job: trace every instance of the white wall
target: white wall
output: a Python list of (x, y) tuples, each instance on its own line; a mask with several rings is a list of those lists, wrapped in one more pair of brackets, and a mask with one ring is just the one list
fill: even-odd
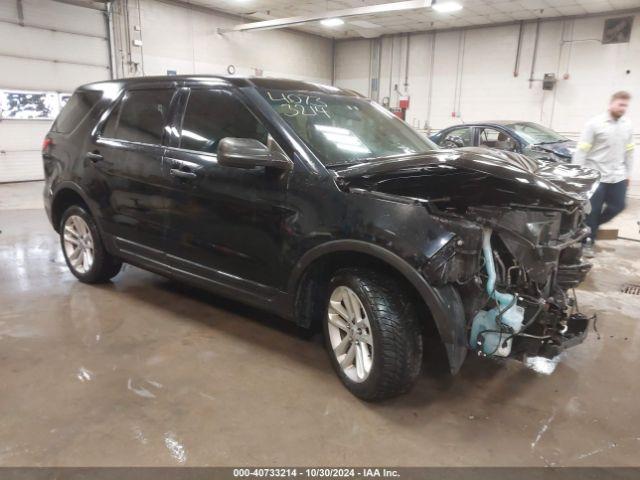
[(340, 87), (354, 90), (366, 96), (370, 96), (369, 72), (371, 51), (372, 45), (370, 40), (364, 39), (359, 39), (346, 42), (341, 42), (337, 44), (335, 63), (335, 76)]
[(211, 74), (227, 74), (227, 66), (235, 65), (237, 75), (255, 75), (255, 69), (261, 69), (267, 76), (283, 76), (326, 83), (330, 83), (332, 74), (331, 41), (321, 37), (291, 31), (279, 30), (256, 32), (237, 32), (220, 35), (216, 29), (239, 24), (240, 18), (209, 13), (201, 10), (186, 8), (153, 0), (142, 0), (141, 5), (141, 29), (144, 75), (166, 74), (168, 70), (176, 70), (178, 74), (206, 73)]
[[(408, 92), (411, 98), (410, 108), (407, 112), (407, 122), (422, 129), (427, 124), (435, 131), (455, 123), (499, 119), (529, 120), (544, 124), (571, 137), (577, 136), (587, 119), (605, 110), (610, 94), (619, 89), (629, 90), (634, 97), (628, 117), (635, 126), (637, 144), (634, 180), (640, 183), (640, 67), (640, 14), (635, 14), (631, 43), (608, 45), (600, 44), (605, 16), (566, 20), (541, 21), (534, 78), (541, 79), (544, 73), (556, 73), (559, 80), (554, 91), (543, 91), (540, 81), (529, 82), (535, 39), (535, 23), (525, 23), (522, 42), (519, 75), (513, 76), (517, 48), (519, 25), (514, 25), (434, 33), (412, 34), (409, 41)], [(370, 81), (368, 64), (363, 65), (373, 40), (348, 40), (338, 42), (336, 49), (336, 85), (357, 89), (366, 95)], [(398, 93), (395, 86), (404, 94), (407, 40), (405, 35), (382, 38), (380, 100), (391, 92), (391, 106), (397, 105)], [(561, 78), (568, 73), (568, 79)]]

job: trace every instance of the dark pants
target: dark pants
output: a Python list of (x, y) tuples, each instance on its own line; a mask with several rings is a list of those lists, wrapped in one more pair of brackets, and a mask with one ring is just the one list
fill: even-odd
[(591, 213), (587, 216), (586, 221), (587, 225), (591, 228), (591, 233), (590, 237), (594, 242), (600, 225), (608, 222), (624, 210), (627, 187), (627, 179), (616, 183), (601, 183), (594, 194), (591, 199)]

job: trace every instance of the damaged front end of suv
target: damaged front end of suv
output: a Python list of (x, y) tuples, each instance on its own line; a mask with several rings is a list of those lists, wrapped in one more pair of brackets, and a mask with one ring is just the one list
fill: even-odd
[[(589, 318), (579, 312), (573, 289), (583, 281), (591, 266), (582, 260), (582, 240), (590, 233), (584, 222), (589, 206), (589, 199), (598, 184), (599, 173), (578, 166), (536, 161), (515, 153), (475, 148), (466, 148), (375, 160), (336, 170), (337, 181), (343, 190), (393, 202), (406, 202), (426, 210), (430, 222), (435, 222), (445, 235), (438, 235), (415, 257), (425, 281), (435, 288), (454, 288), (465, 312), (463, 325), (438, 325), (442, 337), (448, 329), (463, 329), (465, 347), (482, 356), (515, 358), (538, 357), (554, 358), (564, 349), (582, 342), (588, 330)], [(458, 371), (466, 353), (454, 352), (449, 344), (448, 351), (452, 372)]]

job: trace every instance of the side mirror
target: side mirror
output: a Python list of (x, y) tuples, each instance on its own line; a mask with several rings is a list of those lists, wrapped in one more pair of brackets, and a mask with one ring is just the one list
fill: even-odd
[(292, 167), (292, 162), (283, 152), (271, 150), (257, 139), (226, 137), (219, 141), (217, 153), (218, 164), (223, 166), (250, 169), (258, 166), (267, 167), (289, 171)]
[(462, 138), (458, 136), (452, 135), (448, 135), (444, 140), (442, 145), (443, 147), (454, 148), (460, 148), (464, 147), (464, 142)]

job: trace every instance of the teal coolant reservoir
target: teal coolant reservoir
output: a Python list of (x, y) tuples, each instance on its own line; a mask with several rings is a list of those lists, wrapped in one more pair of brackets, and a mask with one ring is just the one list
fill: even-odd
[(483, 231), (483, 255), (485, 259), (485, 267), (488, 277), (486, 287), (488, 295), (497, 303), (497, 307), (487, 310), (482, 310), (476, 314), (472, 323), (470, 342), (471, 347), (488, 356), (498, 356), (505, 357), (510, 354), (513, 334), (521, 331), (524, 318), (524, 308), (517, 304), (517, 298), (511, 294), (495, 291), (496, 274), (491, 243), (492, 230), (486, 227)]

